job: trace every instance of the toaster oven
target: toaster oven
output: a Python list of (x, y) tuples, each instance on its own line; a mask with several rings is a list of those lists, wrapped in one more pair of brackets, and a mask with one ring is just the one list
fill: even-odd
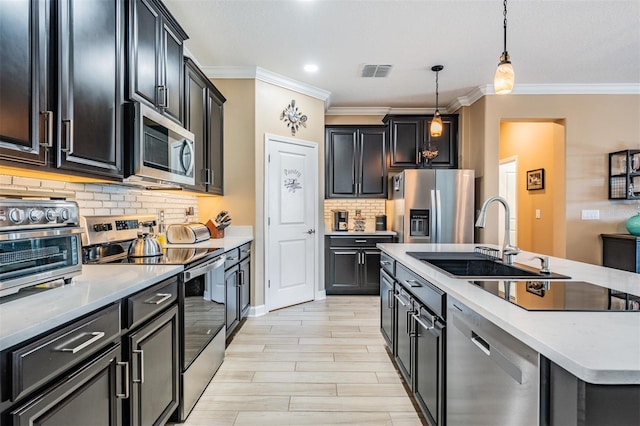
[(81, 236), (82, 230), (79, 226), (78, 206), (75, 202), (56, 200), (7, 199), (0, 199), (0, 297), (17, 292), (22, 288), (61, 279), (68, 283), (74, 275), (81, 273), (82, 265)]

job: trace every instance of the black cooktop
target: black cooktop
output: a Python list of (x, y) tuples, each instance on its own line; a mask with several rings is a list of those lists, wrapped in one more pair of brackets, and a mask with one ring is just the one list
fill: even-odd
[(640, 311), (640, 296), (616, 291), (590, 283), (581, 281), (509, 281), (469, 281), (473, 284), (528, 311)]
[(85, 263), (116, 264), (146, 264), (169, 265), (188, 265), (203, 259), (216, 256), (223, 253), (225, 249), (219, 248), (164, 248), (162, 256), (133, 257), (129, 257), (124, 253), (119, 255), (106, 257), (93, 262), (89, 261)]

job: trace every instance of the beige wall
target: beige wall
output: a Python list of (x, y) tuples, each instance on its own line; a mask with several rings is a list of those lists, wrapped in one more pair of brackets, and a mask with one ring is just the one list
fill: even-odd
[(215, 217), (220, 210), (227, 210), (232, 219), (232, 225), (255, 225), (255, 170), (253, 166), (255, 159), (254, 140), (255, 118), (255, 81), (247, 79), (230, 80), (214, 80), (215, 85), (227, 99), (224, 105), (224, 145), (223, 149), (224, 169), (224, 197), (199, 197), (199, 221), (205, 223), (211, 218)]
[[(470, 127), (463, 130), (464, 144), (470, 144), (471, 164), (478, 176), (476, 196), (481, 200), (498, 193), (498, 177), (500, 122), (506, 120), (530, 120), (565, 122), (566, 162), (566, 201), (565, 205), (566, 241), (566, 258), (597, 264), (601, 264), (601, 242), (599, 234), (625, 232), (624, 221), (635, 212), (636, 203), (623, 201), (609, 201), (607, 192), (608, 152), (640, 147), (640, 95), (512, 95), (504, 96), (494, 95), (484, 97), (469, 107), (464, 108), (470, 116), (464, 123)], [(497, 243), (498, 226), (496, 217), (489, 217), (484, 231), (478, 232), (477, 241)], [(582, 209), (600, 210), (600, 221), (581, 221)]]
[[(517, 191), (517, 201), (518, 247), (524, 250), (561, 257), (565, 255), (564, 244), (566, 240), (564, 233), (565, 211), (564, 196), (558, 200), (558, 194), (564, 195), (565, 178), (564, 167), (564, 125), (551, 122), (514, 122), (510, 121), (501, 123), (500, 136), (500, 160), (516, 159), (517, 163), (516, 179)], [(544, 168), (544, 189), (527, 191), (526, 171)], [(540, 210), (540, 219), (535, 218), (535, 210)]]
[[(319, 227), (323, 225), (322, 210), (324, 195), (324, 101), (308, 96), (261, 81), (256, 81), (256, 124), (254, 138), (255, 142), (256, 162), (255, 166), (256, 172), (256, 241), (254, 247), (257, 254), (256, 273), (256, 305), (265, 304), (264, 266), (265, 254), (264, 250), (265, 238), (265, 232), (263, 221), (265, 214), (264, 185), (264, 170), (265, 134), (273, 134), (296, 138), (305, 141), (318, 144), (318, 171), (319, 181), (317, 218)], [(281, 113), (290, 103), (294, 99), (300, 111), (307, 116), (306, 128), (302, 126), (293, 137), (290, 130), (280, 118)], [(324, 261), (322, 239), (323, 229), (318, 229), (316, 233), (319, 243), (317, 256), (319, 263), (319, 277), (317, 290), (324, 289)]]
[[(257, 80), (247, 79), (215, 79), (214, 83), (227, 100), (224, 106), (224, 197), (199, 197), (199, 221), (205, 221), (223, 209), (228, 210), (234, 225), (250, 225), (254, 227), (254, 238), (252, 264), (251, 305), (255, 308), (265, 304), (264, 250), (265, 232), (263, 220), (265, 213), (264, 184), (265, 134), (276, 134), (311, 142), (318, 144), (318, 169), (319, 173), (318, 216), (319, 226), (323, 226), (322, 211), (324, 172), (324, 101)], [(307, 128), (301, 127), (294, 137), (279, 116), (291, 101), (295, 99), (297, 108), (308, 117)], [(323, 258), (320, 245), (318, 257), (321, 262), (319, 269), (323, 272)], [(319, 280), (319, 289), (323, 288), (323, 274)], [(319, 229), (316, 235), (322, 235), (324, 229)]]

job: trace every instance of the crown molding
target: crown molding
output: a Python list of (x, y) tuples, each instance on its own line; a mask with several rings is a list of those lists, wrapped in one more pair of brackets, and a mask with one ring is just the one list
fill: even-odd
[[(382, 107), (329, 107), (324, 115), (332, 115), (336, 116), (345, 115), (384, 115), (388, 114), (407, 115), (427, 115), (435, 113), (435, 108), (404, 108)], [(441, 109), (441, 113), (446, 113), (449, 111)]]
[(329, 102), (331, 92), (316, 87), (287, 77), (265, 69), (260, 67), (225, 66), (223, 67), (212, 66), (210, 67), (201, 67), (207, 77), (218, 79), (254, 79), (278, 86), (302, 94), (324, 101), (327, 106)]
[[(594, 94), (615, 95), (640, 94), (640, 83), (621, 83), (615, 84), (611, 83), (601, 84), (581, 84), (516, 84), (511, 94), (554, 95), (592, 95)], [(478, 87), (487, 95), (496, 95), (492, 85), (486, 85)]]

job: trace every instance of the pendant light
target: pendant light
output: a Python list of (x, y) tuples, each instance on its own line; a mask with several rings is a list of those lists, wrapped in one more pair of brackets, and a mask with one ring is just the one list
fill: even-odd
[(515, 79), (514, 72), (507, 49), (507, 0), (503, 0), (503, 4), (504, 8), (503, 13), (504, 19), (503, 23), (504, 37), (504, 49), (500, 57), (500, 62), (495, 73), (494, 80), (494, 90), (496, 94), (507, 94), (511, 92), (513, 88)]
[(429, 132), (431, 137), (440, 137), (442, 133), (443, 127), (442, 121), (438, 107), (439, 95), (438, 89), (439, 87), (438, 80), (438, 76), (439, 72), (443, 70), (443, 65), (435, 65), (430, 69), (436, 73), (436, 106), (434, 116), (431, 121), (430, 128)]

